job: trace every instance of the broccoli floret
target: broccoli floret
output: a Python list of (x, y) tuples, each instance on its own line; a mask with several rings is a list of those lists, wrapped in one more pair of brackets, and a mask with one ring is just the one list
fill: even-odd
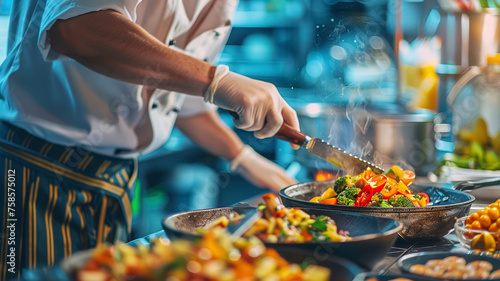
[(345, 196), (349, 199), (355, 200), (356, 199), (358, 195), (361, 190), (353, 185), (348, 187), (347, 187), (341, 192), (338, 194), (341, 195)]
[(347, 176), (344, 176), (337, 178), (334, 184), (334, 191), (338, 194), (343, 191), (346, 186), (354, 182), (354, 178), (349, 175), (345, 175)]
[(389, 204), (390, 204), (394, 206), (398, 198), (399, 198), (404, 195), (398, 194), (394, 195), (392, 195), (388, 200)]
[(370, 202), (369, 202), (367, 206), (378, 207), (393, 207), (393, 206), (389, 204), (388, 200), (383, 199), (383, 195), (380, 193), (375, 193), (372, 197)]
[(342, 205), (354, 206), (355, 200), (349, 198), (344, 194), (342, 193), (337, 196), (337, 204)]
[(378, 205), (383, 199), (383, 195), (380, 193), (375, 193), (372, 197), (372, 199), (370, 200), (375, 201)]
[(415, 207), (415, 206), (411, 201), (410, 199), (403, 195), (399, 194), (395, 195), (394, 195), (389, 198), (389, 202), (392, 206), (397, 207)]
[(337, 204), (344, 205), (350, 205), (350, 206), (354, 205), (356, 197), (357, 197), (360, 191), (360, 189), (353, 186), (355, 185), (344, 188), (344, 190), (337, 195)]
[(378, 206), (381, 207), (394, 207), (390, 204), (389, 204), (387, 200), (382, 200), (378, 202)]
[(402, 196), (396, 201), (395, 206), (396, 207), (415, 207), (415, 206), (412, 201), (408, 198), (404, 196)]
[[(375, 193), (372, 197), (371, 202), (375, 203), (373, 205), (373, 206), (384, 207), (394, 207), (390, 204), (389, 204), (388, 200), (383, 199), (383, 195), (380, 193)], [(369, 206), (371, 206), (370, 203)]]
[(416, 194), (415, 193), (414, 198), (418, 200), (422, 200), (424, 197), (422, 195)]

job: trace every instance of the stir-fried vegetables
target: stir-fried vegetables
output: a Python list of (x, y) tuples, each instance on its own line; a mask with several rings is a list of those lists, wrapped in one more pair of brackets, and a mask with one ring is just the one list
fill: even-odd
[(199, 242), (191, 242), (180, 240), (172, 242), (162, 239), (153, 240), (150, 247), (145, 246), (133, 247), (122, 243), (115, 246), (104, 246), (96, 249), (84, 268), (77, 271), (76, 279), (80, 281), (112, 281), (133, 280), (154, 281), (158, 280), (199, 281), (262, 280), (302, 281), (329, 281), (330, 269), (313, 265), (305, 265), (305, 270), (301, 265), (289, 263), (284, 259), (273, 249), (266, 248), (260, 240), (255, 237), (239, 239), (233, 243), (227, 234), (219, 228), (208, 232)]
[[(340, 242), (352, 239), (347, 231), (338, 230), (336, 224), (330, 217), (309, 215), (299, 208), (285, 208), (281, 203), (278, 197), (271, 193), (261, 196), (266, 204), (259, 204), (258, 209), (262, 212), (263, 216), (252, 225), (244, 234), (246, 237), (254, 235), (263, 241), (274, 243), (279, 242), (292, 243), (297, 242), (297, 243), (313, 241), (322, 242), (329, 241), (336, 242)], [(241, 215), (234, 213), (229, 218), (225, 217), (219, 218), (206, 227), (196, 230), (196, 233), (203, 234), (209, 230), (218, 227), (226, 227), (231, 223), (236, 223), (241, 219)]]
[(408, 186), (412, 183), (415, 178), (415, 173), (409, 170), (404, 170), (395, 165), (388, 171), (384, 174), (377, 174), (369, 168), (357, 176), (348, 175), (337, 178), (334, 183), (332, 188), (328, 188), (321, 196), (314, 197), (309, 201), (318, 203), (345, 205), (352, 206), (392, 207), (425, 207), (429, 202), (429, 196), (424, 193), (413, 194), (412, 190)]

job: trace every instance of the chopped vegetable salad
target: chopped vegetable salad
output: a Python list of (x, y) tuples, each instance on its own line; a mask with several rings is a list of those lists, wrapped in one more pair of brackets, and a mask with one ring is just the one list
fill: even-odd
[(330, 279), (330, 269), (319, 266), (306, 264), (301, 265), (289, 263), (273, 249), (266, 248), (260, 240), (255, 237), (247, 238), (240, 238), (233, 243), (230, 239), (228, 234), (220, 229), (209, 231), (199, 242), (190, 242), (183, 240), (171, 242), (165, 239), (152, 240), (150, 247), (145, 246), (133, 247), (123, 243), (112, 246), (103, 246), (94, 250), (93, 254), (84, 267), (77, 271), (76, 276), (77, 281), (122, 281), (126, 280), (161, 281), (167, 280), (184, 281), (222, 281), (245, 280), (252, 281), (265, 280), (288, 281), (326, 281)]
[[(253, 224), (244, 234), (246, 237), (254, 235), (263, 241), (273, 243), (281, 242), (288, 243), (317, 242), (342, 242), (352, 239), (347, 231), (338, 230), (334, 220), (326, 216), (318, 216), (310, 215), (299, 208), (287, 208), (282, 205), (279, 198), (270, 193), (262, 196), (265, 203), (258, 206), (258, 208), (262, 213), (262, 217)], [(196, 230), (196, 233), (203, 234), (209, 230), (217, 227), (226, 227), (231, 223), (236, 223), (243, 218), (244, 215), (233, 213), (229, 218), (224, 216), (219, 218), (206, 227)]]

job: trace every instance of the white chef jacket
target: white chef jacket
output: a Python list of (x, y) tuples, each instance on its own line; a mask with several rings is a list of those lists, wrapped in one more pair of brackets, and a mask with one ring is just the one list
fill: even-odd
[[(238, 0), (25, 0), (13, 2), (9, 35), (7, 57), (0, 67), (0, 119), (11, 123), (26, 130), (32, 134), (53, 143), (70, 146), (83, 146), (95, 152), (117, 157), (133, 157), (151, 152), (166, 143), (178, 114), (181, 118), (214, 109), (200, 98), (157, 89), (146, 105), (142, 98), (142, 86), (116, 80), (92, 71), (74, 60), (59, 54), (51, 48), (48, 31), (56, 20), (69, 18), (94, 11), (111, 9), (119, 12), (168, 45), (175, 40), (175, 47), (201, 59), (212, 61), (223, 48), (230, 31), (230, 21)], [(151, 71), (155, 71), (155, 66), (151, 66)]]

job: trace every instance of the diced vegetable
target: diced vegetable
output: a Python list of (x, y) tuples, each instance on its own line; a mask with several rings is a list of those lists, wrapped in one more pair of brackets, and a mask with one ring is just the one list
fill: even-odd
[(364, 187), (356, 198), (354, 206), (359, 206), (364, 207), (362, 206), (367, 206), (371, 199), (374, 193), (374, 189), (369, 185), (368, 185)]
[[(335, 223), (331, 218), (324, 216), (320, 216), (316, 218), (311, 218), (311, 216), (299, 208), (289, 208), (281, 207), (275, 214), (268, 217), (263, 217), (256, 221), (243, 235), (246, 237), (253, 235), (264, 241), (273, 243), (282, 242), (286, 243), (291, 242), (298, 243), (312, 241), (326, 241), (332, 238), (337, 239), (334, 241), (344, 241), (352, 239), (347, 234), (341, 236), (337, 231), (336, 226), (332, 228)], [(274, 206), (283, 206), (278, 198), (273, 194), (266, 194), (261, 197), (266, 203), (259, 206), (258, 210), (264, 214), (269, 212), (268, 207), (275, 208)], [(338, 198), (330, 198), (320, 202), (327, 204), (335, 204)], [(353, 188), (352, 197), (357, 195), (356, 187), (353, 186), (345, 189), (345, 192), (349, 192)], [(199, 234), (205, 234), (210, 228), (206, 229), (204, 228), (194, 231)], [(239, 217), (239, 214), (233, 214), (233, 217)], [(212, 225), (209, 227), (217, 227)]]
[(337, 194), (343, 191), (346, 187), (352, 183), (353, 183), (353, 180), (351, 176), (349, 175), (348, 175), (341, 177), (337, 178), (335, 182), (334, 183), (334, 190)]
[(402, 194), (398, 194), (391, 196), (389, 199), (389, 203), (395, 207), (415, 207), (415, 206), (411, 201), (409, 198)]
[(367, 180), (374, 176), (375, 175), (377, 175), (370, 169), (372, 168), (367, 168), (364, 172), (359, 175), (361, 177)]
[(341, 205), (352, 206), (354, 205), (355, 201), (356, 200), (348, 198), (345, 194), (339, 194), (337, 197), (337, 204)]
[(319, 203), (326, 204), (330, 204), (334, 205), (337, 204), (337, 198), (328, 198), (330, 199), (326, 199), (319, 202)]
[[(421, 207), (420, 202), (413, 194), (404, 194), (413, 204), (416, 207)], [(425, 204), (425, 199), (423, 200), (424, 202)]]
[(354, 184), (357, 188), (361, 189), (365, 186), (369, 184), (367, 180), (363, 177), (360, 176), (355, 182)]
[[(310, 200), (311, 202), (327, 204), (334, 204), (350, 206), (357, 206), (361, 207), (366, 206), (391, 207), (395, 206), (395, 202), (389, 202), (388, 200), (395, 195), (400, 194), (407, 199), (398, 199), (401, 201), (398, 206), (410, 207), (409, 201), (413, 207), (427, 206), (429, 198), (424, 196), (415, 196), (412, 191), (408, 186), (415, 180), (415, 172), (408, 170), (404, 170), (395, 165), (385, 174), (377, 174), (368, 168), (357, 176), (346, 175), (337, 179), (334, 183), (333, 191), (330, 187), (320, 196), (315, 197)], [(377, 194), (376, 198), (372, 198), (374, 194)]]
[(401, 180), (399, 183), (398, 181), (397, 189), (399, 193), (404, 194), (412, 194), (412, 191), (408, 188), (406, 184), (404, 184)]
[[(415, 195), (413, 195), (414, 197), (418, 202), (421, 208), (427, 206), (429, 198), (428, 198), (427, 194), (423, 193), (419, 193)], [(424, 195), (426, 196), (423, 196)]]
[(328, 217), (324, 216), (320, 216), (316, 218), (315, 222), (310, 225), (320, 231), (325, 231), (327, 230), (326, 225), (328, 221)]
[(431, 203), (430, 202), (429, 196), (425, 193), (419, 193), (417, 194), (425, 198), (426, 205), (427, 204)]
[(387, 181), (387, 177), (384, 175), (375, 175), (368, 179), (368, 182), (371, 187), (372, 187), (373, 191), (373, 193), (380, 192), (385, 185)]
[(399, 167), (400, 166), (395, 165), (394, 164), (388, 172), (387, 171), (387, 176), (395, 179), (399, 179), (403, 177), (404, 175), (404, 170)]
[(321, 196), (321, 200), (323, 200), (334, 197), (338, 194), (331, 188), (328, 188)]
[(313, 265), (309, 265), (311, 266), (306, 267), (304, 274), (304, 281), (312, 281), (325, 280), (329, 280), (330, 278), (330, 272), (329, 270), (325, 270), (325, 268)]
[(267, 193), (262, 196), (262, 198), (264, 201), (267, 208), (271, 213), (273, 216), (277, 216), (279, 214), (278, 211), (284, 207), (281, 203), (279, 199), (272, 193)]
[(353, 186), (346, 187), (337, 197), (338, 198), (342, 196), (344, 196), (349, 199), (351, 200), (355, 200), (361, 190), (362, 189), (360, 189), (353, 185)]
[(310, 199), (310, 202), (313, 202), (318, 203), (322, 200), (321, 197), (322, 196), (315, 196), (317, 197), (312, 197), (314, 198)]
[(393, 179), (388, 177), (387, 180), (386, 184), (382, 190), (380, 192), (383, 196), (384, 199), (388, 199), (392, 196), (396, 194), (398, 191), (397, 187), (398, 183)]
[[(277, 253), (275, 249), (266, 249), (262, 242), (254, 237), (248, 238), (240, 238), (232, 244), (228, 233), (219, 228), (214, 228), (198, 241), (194, 242), (179, 240), (171, 242), (165, 242), (161, 239), (153, 239), (149, 247), (131, 247), (120, 242), (115, 246), (105, 246), (95, 249), (92, 256), (85, 265), (78, 269), (75, 275), (77, 281), (95, 280), (100, 281), (119, 281), (132, 280), (153, 281), (176, 280), (190, 281), (207, 280), (213, 281), (250, 280), (303, 281), (310, 280), (325, 281), (329, 280), (330, 270), (326, 268), (313, 265), (305, 265), (303, 269), (299, 264), (291, 264)], [(165, 251), (169, 255), (162, 255)]]

